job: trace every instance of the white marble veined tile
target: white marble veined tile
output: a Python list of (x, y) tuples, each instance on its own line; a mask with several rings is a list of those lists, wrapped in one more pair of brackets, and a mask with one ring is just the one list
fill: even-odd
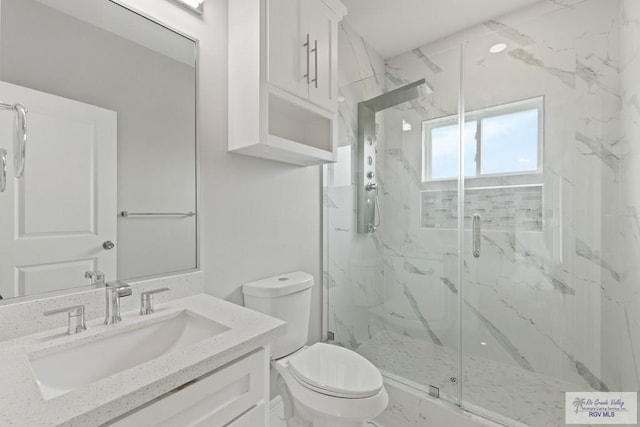
[(338, 45), (340, 72), (338, 78), (338, 85), (342, 86), (371, 77), (375, 79), (384, 72), (384, 61), (375, 51), (347, 22), (344, 21), (339, 24)]
[[(465, 371), (467, 398), (475, 404), (533, 425), (558, 425), (563, 413), (560, 391), (565, 389), (636, 390), (640, 388), (640, 146), (640, 13), (638, 0), (548, 0), (545, 4), (485, 23), (480, 36), (465, 44), (465, 100), (467, 112), (537, 96), (544, 96), (542, 232), (483, 231), (481, 257), (478, 261), (470, 255), (470, 232), (464, 232), (463, 269), (463, 336), (468, 355)], [(422, 121), (458, 113), (460, 50), (454, 46), (444, 50), (440, 41), (387, 60), (384, 70), (363, 62), (343, 80), (365, 79), (342, 89), (345, 102), (341, 109), (341, 145), (355, 144), (355, 109), (357, 102), (419, 78), (426, 78), (434, 93), (388, 111), (384, 118), (384, 136), (380, 140), (377, 175), (381, 184), (382, 225), (375, 238), (380, 245), (370, 251), (353, 231), (355, 222), (353, 198), (331, 194), (330, 228), (330, 302), (337, 342), (371, 355), (373, 362), (407, 378), (437, 378), (446, 394), (455, 392), (447, 378), (457, 371), (454, 355), (445, 349), (457, 347), (458, 245), (456, 229), (420, 227), (420, 192), (426, 188), (422, 180)], [(509, 49), (501, 55), (487, 54), (488, 45), (506, 39)], [(389, 413), (402, 417), (398, 401)], [(402, 132), (402, 120), (412, 125), (412, 132)], [(519, 405), (505, 403), (512, 395)]]
[[(534, 427), (541, 426), (562, 425), (564, 421), (564, 391), (585, 390), (584, 386), (561, 381), (555, 378), (533, 373), (519, 368), (476, 356), (465, 355), (463, 362), (464, 370), (464, 400), (473, 404)], [(409, 378), (414, 382), (426, 386), (430, 384), (440, 387), (440, 393), (454, 398), (457, 394), (457, 384), (451, 382), (451, 377), (457, 375), (457, 350), (432, 344), (423, 339), (412, 338), (384, 331), (361, 345), (357, 351), (383, 370), (402, 377)]]

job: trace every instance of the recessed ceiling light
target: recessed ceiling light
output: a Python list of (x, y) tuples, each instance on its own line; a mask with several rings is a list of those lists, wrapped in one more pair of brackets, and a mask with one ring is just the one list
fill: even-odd
[(490, 47), (489, 52), (492, 53), (496, 54), (504, 51), (507, 47), (508, 46), (504, 43), (497, 43)]
[(482, 341), (479, 343), (483, 346), (486, 346), (488, 344), (486, 342)]
[(186, 9), (199, 15), (202, 15), (203, 11), (203, 6), (204, 0), (170, 0)]

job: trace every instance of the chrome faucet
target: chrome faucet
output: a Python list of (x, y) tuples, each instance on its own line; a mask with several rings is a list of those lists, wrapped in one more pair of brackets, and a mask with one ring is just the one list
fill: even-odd
[(72, 335), (86, 330), (85, 317), (85, 309), (84, 305), (77, 305), (43, 312), (44, 316), (49, 316), (62, 313), (68, 313), (68, 327), (67, 334)]
[(94, 286), (99, 287), (104, 286), (105, 282), (105, 275), (102, 271), (96, 270), (92, 271), (86, 271), (85, 274), (85, 278), (90, 279), (91, 281), (91, 285), (96, 285)]
[(154, 313), (153, 296), (158, 293), (169, 291), (171, 289), (164, 287), (166, 288), (161, 288), (149, 291), (145, 291), (141, 293), (141, 300), (140, 315), (148, 315)]
[(106, 311), (104, 324), (114, 324), (118, 323), (122, 320), (120, 312), (120, 298), (132, 295), (132, 291), (129, 285), (119, 281), (107, 283), (105, 288), (106, 290), (106, 303), (105, 305)]

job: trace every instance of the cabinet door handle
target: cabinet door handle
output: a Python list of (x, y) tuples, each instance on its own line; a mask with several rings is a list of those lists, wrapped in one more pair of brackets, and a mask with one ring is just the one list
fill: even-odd
[(473, 243), (472, 253), (475, 258), (479, 258), (480, 256), (481, 234), (480, 215), (476, 213), (473, 217), (472, 235)]
[(315, 86), (315, 88), (318, 88), (318, 43), (316, 39), (314, 42), (314, 49), (311, 51), (314, 52), (314, 73), (315, 77), (312, 81), (314, 82)]
[(4, 149), (0, 149), (0, 185), (0, 192), (4, 192), (6, 190), (7, 182), (7, 151)]
[(310, 34), (307, 33), (306, 38), (306, 43), (302, 46), (306, 47), (306, 74), (302, 77), (306, 77), (306, 82), (309, 86), (310, 82)]

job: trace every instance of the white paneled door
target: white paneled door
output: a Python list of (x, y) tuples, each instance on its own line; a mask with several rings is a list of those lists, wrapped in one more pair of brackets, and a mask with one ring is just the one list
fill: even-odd
[(19, 102), (28, 108), (26, 160), (24, 176), (19, 179), (14, 178), (13, 152), (14, 112), (0, 110), (0, 147), (8, 151), (7, 188), (0, 195), (0, 293), (4, 298), (90, 284), (83, 274), (87, 271), (97, 269), (106, 273), (107, 279), (116, 279), (116, 247), (109, 250), (103, 246), (106, 241), (116, 243), (117, 205), (117, 114), (112, 111), (0, 81), (0, 101), (12, 104)]

